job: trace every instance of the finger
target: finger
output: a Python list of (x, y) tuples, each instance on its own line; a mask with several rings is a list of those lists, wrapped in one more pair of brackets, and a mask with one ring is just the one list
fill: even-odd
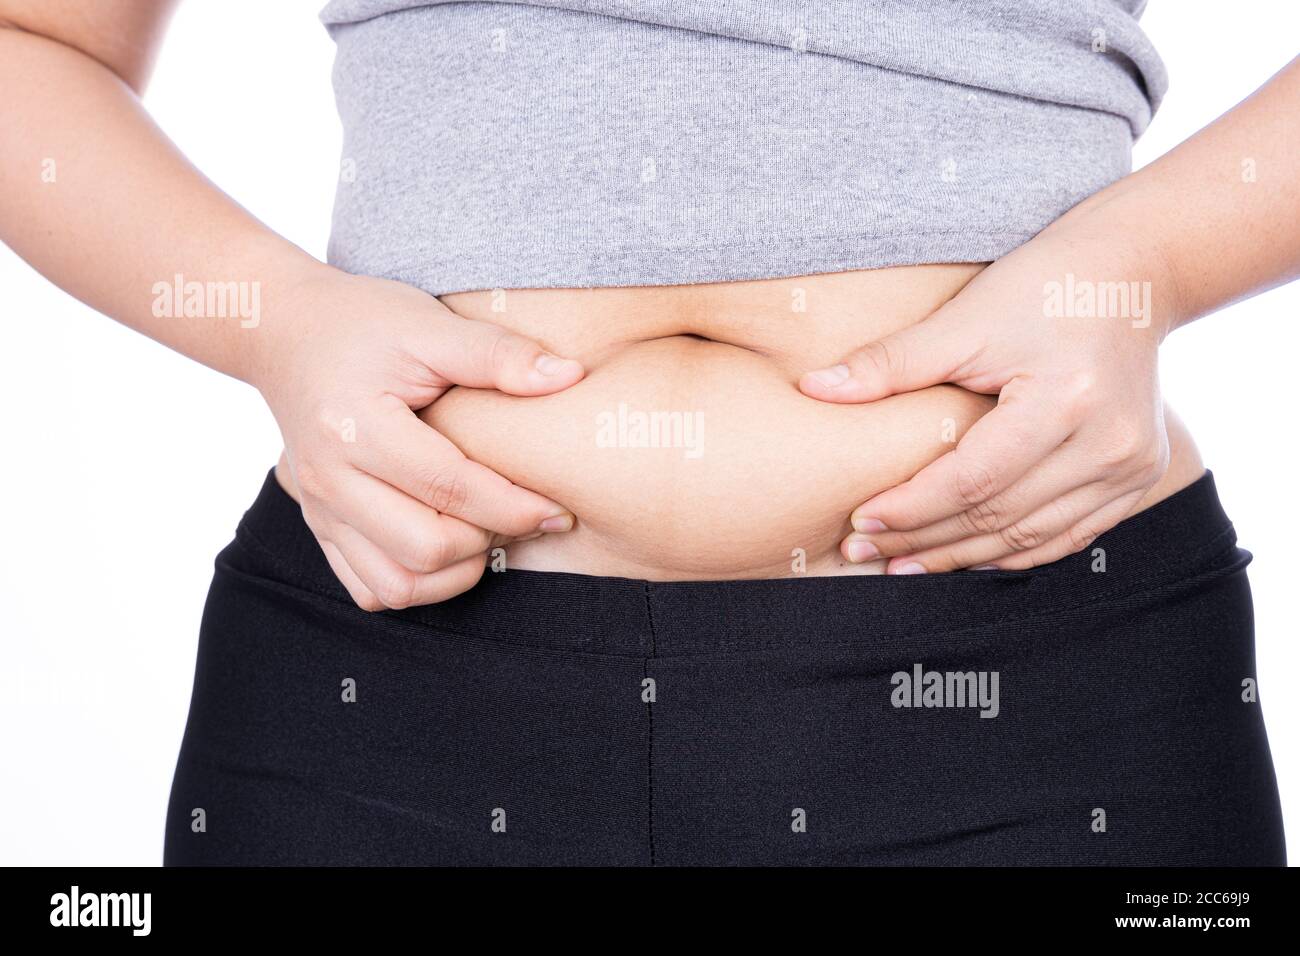
[(332, 502), (335, 518), (351, 527), (406, 569), (418, 573), (431, 573), (489, 549), (493, 536), (490, 532), (448, 515), (443, 515), (390, 485), (361, 471), (352, 470)]
[(367, 443), (357, 445), (352, 457), (355, 466), (400, 490), (438, 512), (452, 516), (480, 528), (516, 539), (539, 531), (560, 532), (573, 528), (574, 516), (562, 506), (542, 496), (514, 484), (490, 469), (469, 459), (445, 437), (414, 415), (399, 399), (391, 399), (391, 414), (376, 415)]
[(927, 319), (864, 346), (847, 355), (839, 365), (806, 373), (800, 380), (799, 389), (809, 396), (827, 402), (856, 403), (874, 401), (899, 392), (911, 391), (950, 380), (956, 371), (976, 354), (980, 345), (965, 331), (967, 324), (950, 321), (937, 312)]
[(1054, 539), (1098, 510), (1114, 497), (1114, 489), (1099, 481), (1080, 488), (998, 531), (909, 555), (900, 556), (890, 560), (886, 572), (895, 574), (932, 573), (992, 565), (1014, 554), (1031, 551)]
[(1069, 555), (1087, 549), (1100, 536), (1128, 517), (1141, 500), (1144, 492), (1140, 489), (1123, 496), (1072, 526), (1064, 533), (1038, 548), (1012, 555), (996, 562), (996, 567), (1003, 570), (1023, 570), (1051, 563)]
[(872, 498), (855, 510), (851, 519), (855, 530), (861, 533), (916, 530), (981, 505), (1007, 489), (1064, 442), (1072, 432), (1073, 425), (1036, 397), (1011, 391), (1009, 385), (997, 407), (978, 420), (961, 439), (954, 450), (937, 459), (906, 482)]
[(580, 362), (551, 354), (535, 341), (487, 322), (464, 318), (444, 308), (437, 323), (430, 323), (428, 336), (406, 344), (409, 350), (447, 383), (480, 388), (493, 388), (513, 395), (530, 396), (547, 394), (567, 388), (582, 378), (585, 372)]
[(1038, 466), (1004, 491), (957, 514), (913, 531), (885, 531), (867, 534), (856, 532), (846, 537), (841, 551), (850, 561), (859, 562), (878, 558), (914, 554), (955, 542), (996, 532), (1026, 517), (1046, 505), (1103, 476), (1092, 472), (1097, 471), (1095, 458), (1073, 437), (1053, 451)]
[[(468, 590), (479, 580), (485, 566), (486, 556), (482, 554), (468, 558), (433, 573), (417, 574), (399, 565), (353, 528), (340, 524), (332, 530), (330, 539), (337, 548), (347, 565), (382, 608), (397, 609), (440, 602)], [(369, 611), (377, 608), (362, 606)]]
[(352, 599), (361, 609), (371, 611), (381, 610), (384, 606), (365, 585), (351, 568), (337, 547), (332, 542), (318, 537), (318, 541), (331, 568)]

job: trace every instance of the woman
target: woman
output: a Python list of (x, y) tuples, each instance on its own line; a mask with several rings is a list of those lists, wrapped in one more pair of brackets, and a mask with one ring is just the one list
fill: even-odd
[[(1247, 565), (1188, 432), (1159, 397), (1156, 349), (1173, 328), (1300, 272), (1300, 193), (1294, 125), (1300, 66), (1291, 63), (1254, 97), (1154, 164), (1129, 175), (1129, 148), (1158, 105), (1166, 80), (1130, 0), (816, 5), (643, 3), (608, 0), (501, 4), (334, 0), (322, 14), (339, 47), (334, 79), (346, 138), (328, 266), (267, 231), (196, 173), (151, 124), (137, 100), (172, 3), (0, 0), (2, 78), (14, 94), (0, 151), (0, 236), (55, 282), (112, 317), (261, 390), (285, 437), (285, 453), (217, 563), (167, 826), (168, 863), (864, 863), (1279, 864), (1285, 861), (1276, 786), (1257, 700)], [(69, 185), (42, 191), (32, 171), (50, 154), (79, 170)], [(217, 291), (231, 287), (259, 308), (230, 315)]]

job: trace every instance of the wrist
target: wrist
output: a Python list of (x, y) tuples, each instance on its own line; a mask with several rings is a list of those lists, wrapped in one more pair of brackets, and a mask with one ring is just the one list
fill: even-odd
[(296, 348), (300, 349), (320, 308), (316, 303), (328, 301), (327, 285), (348, 277), (344, 273), (305, 254), (300, 254), (289, 259), (275, 269), (275, 277), (268, 287), (261, 320), (256, 328), (251, 330), (241, 354), (237, 377), (256, 388), (265, 395), (284, 370), (287, 356)]
[(1081, 268), (1090, 258), (1088, 250), (1096, 250), (1100, 271), (1094, 279), (1125, 285), (1132, 301), (1142, 301), (1147, 311), (1132, 326), (1151, 330), (1159, 343), (1172, 331), (1195, 317), (1187, 314), (1183, 281), (1177, 261), (1159, 228), (1147, 228), (1147, 223), (1159, 225), (1158, 219), (1143, 205), (1130, 177), (1096, 194), (1073, 208), (1044, 231), (1043, 235), (1061, 241), (1064, 247), (1079, 257)]

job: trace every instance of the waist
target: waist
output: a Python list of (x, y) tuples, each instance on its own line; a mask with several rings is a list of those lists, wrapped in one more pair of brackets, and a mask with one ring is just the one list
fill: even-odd
[[(328, 625), (320, 632), (345, 644), (349, 656), (370, 639), (383, 655), (427, 655), (446, 642), (461, 650), (505, 644), (592, 655), (677, 657), (765, 650), (805, 656), (834, 649), (879, 656), (881, 670), (918, 658), (904, 646), (959, 649), (988, 644), (1005, 651), (1009, 637), (1035, 635), (1014, 623), (1036, 619), (1048, 622), (1053, 641), (1071, 621), (1091, 634), (1111, 634), (1096, 614), (1110, 615), (1121, 629), (1150, 607), (1167, 617), (1167, 608), (1185, 606), (1189, 595), (1218, 602), (1226, 597), (1214, 584), (1241, 571), (1251, 556), (1235, 547), (1235, 535), (1208, 472), (1179, 492), (1120, 523), (1094, 542), (1107, 553), (1105, 571), (1099, 574), (1095, 557), (1087, 551), (1030, 571), (779, 580), (648, 582), (624, 578), (521, 570), (488, 571), (474, 588), (447, 601), (384, 614), (420, 628), (358, 626), (358, 620), (376, 620), (357, 610), (330, 568), (297, 505), (271, 474), (240, 524), (236, 542), (218, 558), (218, 573), (235, 571), (242, 606), (262, 614), (269, 605), (285, 608), (297, 622), (307, 613)], [(1136, 630), (1147, 639), (1186, 633), (1153, 626)], [(280, 640), (302, 632), (300, 626), (277, 629)], [(1234, 590), (1232, 600), (1249, 602), (1249, 591)]]
[[(803, 396), (795, 385), (802, 372), (835, 363), (850, 350), (924, 318), (961, 288), (981, 267), (940, 265), (703, 286), (577, 290), (526, 290), (444, 296), (452, 310), (531, 336), (552, 351), (584, 362), (587, 378), (562, 393), (538, 398), (517, 398), (494, 391), (454, 388), (421, 415), (470, 457), (571, 509), (577, 518), (575, 530), (513, 545), (507, 552), (508, 567), (656, 580), (737, 579), (882, 572), (884, 562), (850, 565), (838, 553), (852, 510), (868, 497), (904, 481), (953, 447), (969, 427), (997, 401), (947, 384), (860, 405), (828, 405)], [(1173, 467), (1142, 508), (1191, 482), (1202, 472), (1194, 448), (1175, 419), (1171, 428)]]

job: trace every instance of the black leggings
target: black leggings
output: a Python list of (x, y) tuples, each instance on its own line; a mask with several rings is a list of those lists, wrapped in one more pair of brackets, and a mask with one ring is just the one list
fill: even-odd
[(167, 864), (889, 864), (1282, 865), (1285, 859), (1280, 807), (1255, 681), (1252, 605), (1242, 552), (1209, 476), (1108, 532), (1082, 553), (1033, 571), (675, 583), (522, 571), (488, 572), (472, 592), (439, 605), (371, 615), (356, 608), (334, 578), (294, 503), (270, 477), (219, 558), (203, 621), (191, 709), (171, 795), (164, 857)]

